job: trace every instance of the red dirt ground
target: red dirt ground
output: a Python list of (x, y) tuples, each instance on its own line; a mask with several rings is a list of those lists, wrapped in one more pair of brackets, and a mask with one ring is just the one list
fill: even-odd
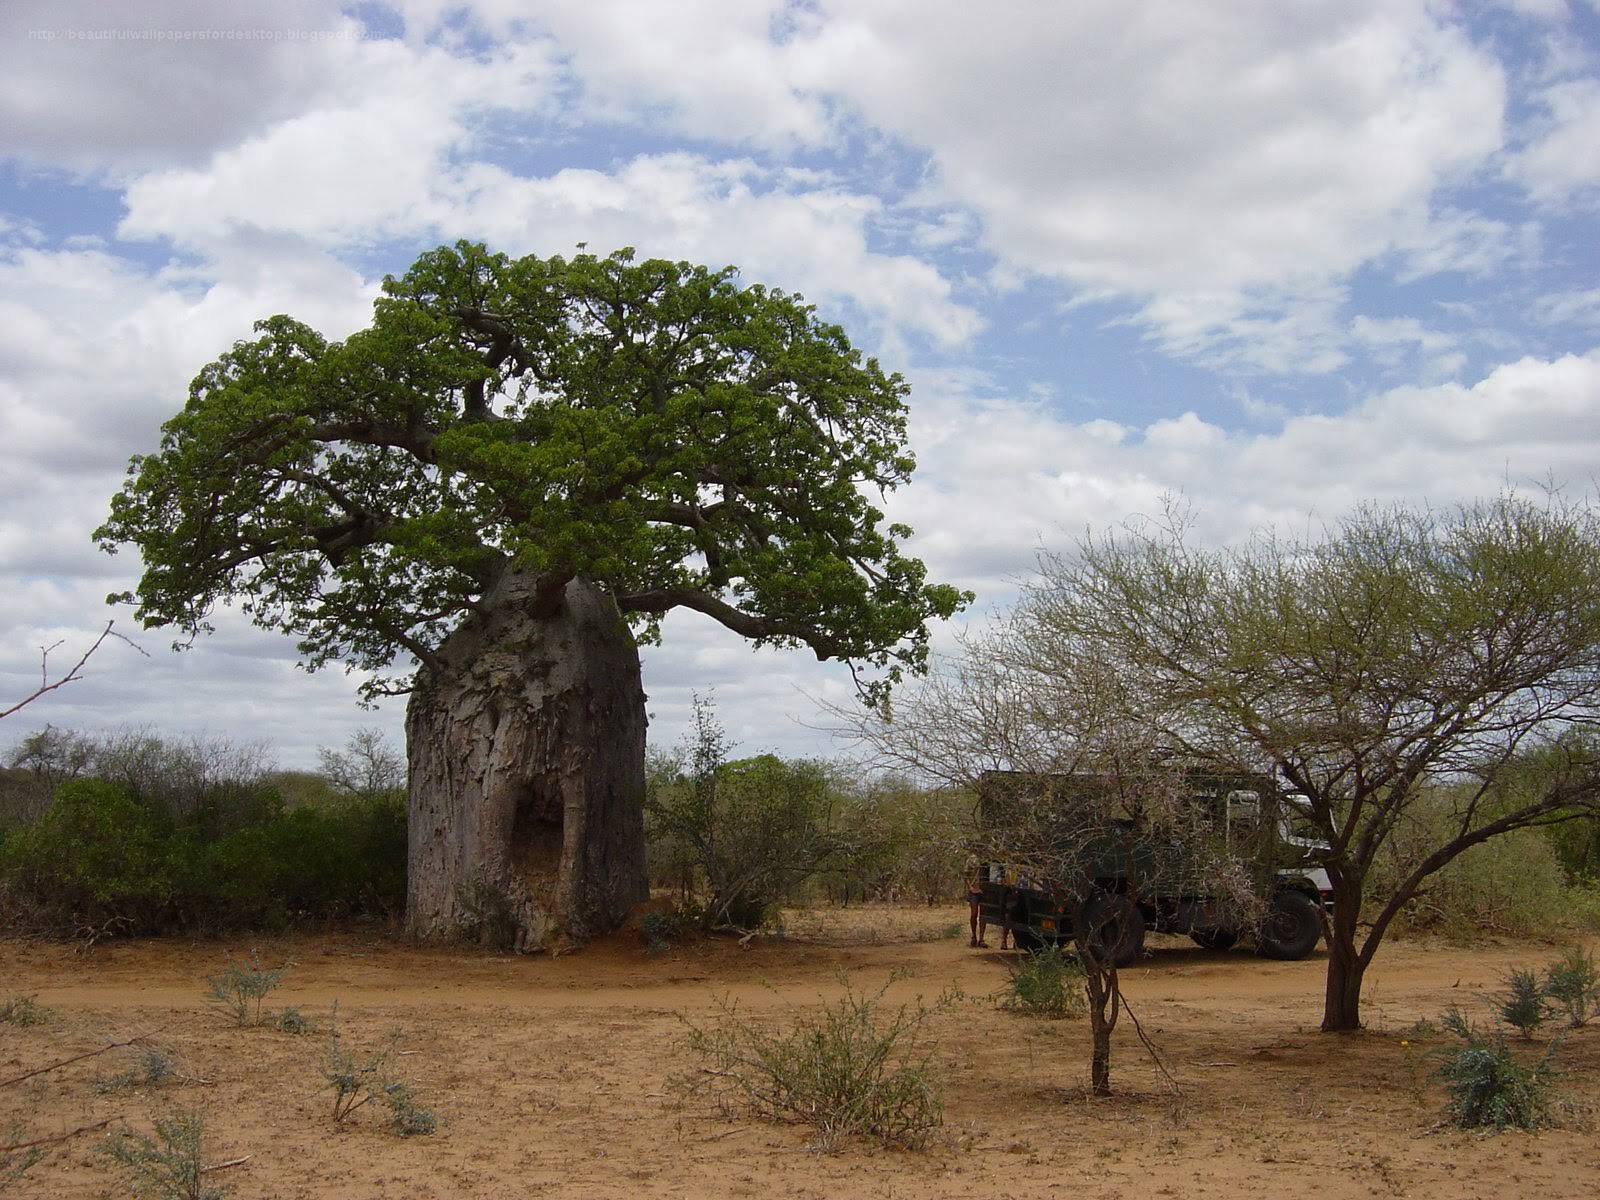
[[(1365, 1033), (1337, 1037), (1317, 1032), (1325, 957), (1281, 964), (1155, 937), (1151, 956), (1123, 974), (1126, 992), (1182, 1090), (1157, 1072), (1125, 1019), (1116, 1034), (1113, 1099), (1086, 1097), (1087, 1026), (1015, 1017), (986, 999), (1006, 982), (1005, 955), (967, 948), (962, 909), (862, 908), (792, 916), (786, 936), (752, 942), (694, 941), (655, 955), (626, 933), (557, 959), (411, 947), (382, 938), (340, 934), (219, 943), (107, 942), (85, 951), (62, 945), (0, 941), (0, 996), (33, 996), (51, 1015), (37, 1026), (0, 1025), (0, 1080), (137, 1035), (165, 1048), (192, 1078), (154, 1088), (97, 1092), (93, 1084), (131, 1066), (132, 1050), (111, 1051), (0, 1089), (0, 1134), (20, 1123), (37, 1138), (108, 1120), (148, 1131), (152, 1115), (181, 1107), (203, 1111), (207, 1162), (243, 1161), (206, 1177), (234, 1198), (453, 1198), (776, 1197), (1192, 1198), (1585, 1197), (1600, 1195), (1600, 1147), (1591, 1122), (1600, 1098), (1600, 1027), (1566, 1034), (1555, 1054), (1568, 1107), (1557, 1130), (1484, 1136), (1439, 1126), (1443, 1098), (1426, 1051), (1446, 1039), (1414, 1037), (1411, 1027), (1455, 1004), (1483, 1022), (1492, 1015), (1484, 1001), (1513, 966), (1543, 967), (1557, 948), (1500, 945), (1466, 948), (1398, 942), (1385, 946), (1368, 978)], [(809, 1128), (727, 1115), (669, 1083), (700, 1068), (685, 1044), (683, 1017), (705, 1024), (724, 998), (752, 1018), (779, 1020), (841, 994), (841, 971), (859, 995), (900, 974), (889, 999), (933, 998), (953, 983), (972, 997), (932, 1017), (945, 1086), (944, 1126), (927, 1150), (905, 1152), (857, 1142), (823, 1154)], [(405, 1030), (391, 1064), (440, 1120), (434, 1135), (399, 1139), (370, 1108), (335, 1127), (319, 1067), (328, 1037), (240, 1027), (204, 1002), (205, 978), (256, 947), (263, 965), (291, 965), (267, 1007), (293, 1006), (324, 1029), (335, 999), (345, 1045), (370, 1052)], [(96, 1132), (66, 1140), (3, 1194), (64, 1200), (127, 1194), (123, 1174), (97, 1153)]]

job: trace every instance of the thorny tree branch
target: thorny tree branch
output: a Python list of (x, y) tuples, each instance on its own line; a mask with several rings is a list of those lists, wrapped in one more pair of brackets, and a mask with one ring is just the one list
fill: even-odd
[(58, 641), (50, 646), (41, 648), (41, 685), (23, 699), (0, 712), (0, 719), (10, 716), (44, 695), (80, 678), (82, 669), (93, 655), (109, 637), (119, 640), (147, 657), (147, 653), (135, 643), (113, 629), (114, 621), (108, 621), (106, 626), (70, 670), (54, 681), (49, 678), (48, 659), (51, 652), (64, 644)]

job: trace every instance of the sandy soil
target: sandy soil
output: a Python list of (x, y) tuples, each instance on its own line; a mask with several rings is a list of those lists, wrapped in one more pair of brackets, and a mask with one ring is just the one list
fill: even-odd
[[(1600, 1193), (1600, 1145), (1591, 1120), (1600, 1100), (1600, 1027), (1572, 1032), (1557, 1050), (1571, 1107), (1558, 1130), (1483, 1137), (1438, 1126), (1442, 1094), (1411, 1026), (1455, 1003), (1486, 1020), (1483, 999), (1513, 966), (1542, 966), (1552, 947), (1388, 945), (1369, 976), (1366, 1033), (1346, 1037), (1318, 1033), (1324, 957), (1284, 965), (1162, 938), (1124, 983), (1141, 1021), (1166, 1056), (1180, 1093), (1153, 1067), (1126, 1020), (1116, 1034), (1113, 1099), (1086, 1097), (1087, 1031), (1083, 1021), (1043, 1022), (1007, 1014), (985, 1000), (1006, 980), (1005, 955), (967, 948), (961, 909), (863, 909), (794, 916), (784, 939), (695, 942), (655, 955), (626, 933), (560, 959), (410, 948), (386, 939), (343, 934), (225, 943), (104, 943), (84, 953), (65, 946), (0, 942), (0, 995), (33, 995), (52, 1015), (40, 1026), (0, 1025), (0, 1080), (140, 1034), (168, 1050), (192, 1078), (155, 1087), (97, 1093), (94, 1084), (132, 1066), (131, 1050), (116, 1050), (0, 1088), (0, 1132), (21, 1121), (38, 1137), (114, 1119), (148, 1131), (152, 1115), (181, 1107), (204, 1111), (208, 1162), (244, 1161), (206, 1177), (233, 1197), (741, 1197), (1184, 1197), (1593, 1197)], [(859, 1143), (821, 1154), (809, 1129), (729, 1116), (672, 1088), (670, 1077), (698, 1069), (684, 1042), (684, 1019), (707, 1022), (725, 999), (753, 1018), (780, 1020), (841, 993), (841, 971), (857, 990), (874, 990), (900, 971), (890, 999), (932, 998), (953, 982), (972, 997), (933, 1018), (945, 1083), (945, 1125), (929, 1150), (904, 1152)], [(335, 1127), (319, 1067), (328, 1038), (237, 1026), (203, 1001), (204, 979), (255, 945), (265, 965), (291, 964), (268, 1007), (292, 1006), (324, 1027), (335, 999), (345, 1046), (375, 1052), (398, 1027), (405, 1034), (391, 1063), (440, 1121), (435, 1135), (399, 1139), (370, 1108)], [(61, 1200), (127, 1194), (122, 1175), (94, 1152), (98, 1133), (69, 1139), (4, 1194)]]

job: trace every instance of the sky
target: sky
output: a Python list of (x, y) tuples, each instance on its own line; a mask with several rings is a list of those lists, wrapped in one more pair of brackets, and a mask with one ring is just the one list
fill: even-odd
[[(1227, 544), (1263, 527), (1313, 533), (1364, 502), (1443, 506), (1516, 487), (1594, 495), (1600, 443), (1600, 0), (1144, 0), (487, 0), (341, 4), (334, 0), (8, 0), (0, 9), (0, 710), (68, 667), (110, 619), (135, 645), (108, 641), (74, 681), (4, 721), (0, 755), (43, 726), (266, 744), (282, 767), (309, 767), (363, 726), (403, 741), (403, 700), (363, 710), (349, 674), (299, 670), (292, 641), (222, 612), (215, 632), (184, 652), (104, 599), (137, 581), (137, 552), (105, 555), (91, 541), (132, 455), (153, 452), (195, 373), (268, 315), (288, 312), (336, 339), (364, 326), (380, 282), (430, 248), (466, 237), (514, 256), (634, 247), (639, 255), (739, 267), (741, 279), (798, 292), (908, 383), (916, 478), (889, 499), (933, 578), (975, 591), (971, 622), (1005, 609), (1042, 551), (1182, 501), (1205, 540)], [(710, 696), (737, 754), (834, 755), (827, 705), (850, 702), (849, 675), (803, 651), (755, 650), (707, 619), (675, 613), (643, 659), (653, 749), (681, 744), (695, 695)]]

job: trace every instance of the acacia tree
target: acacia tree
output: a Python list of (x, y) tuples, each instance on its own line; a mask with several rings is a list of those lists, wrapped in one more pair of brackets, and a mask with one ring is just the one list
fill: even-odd
[[(1326, 863), (1334, 892), (1323, 1028), (1332, 1032), (1359, 1028), (1362, 979), (1393, 920), (1439, 870), (1470, 848), (1506, 832), (1565, 820), (1600, 809), (1600, 771), (1591, 740), (1571, 734), (1594, 719), (1600, 700), (1600, 513), (1556, 496), (1541, 504), (1510, 494), (1446, 511), (1364, 507), (1316, 541), (1259, 536), (1240, 549), (1193, 546), (1181, 515), (1082, 542), (1074, 556), (1047, 556), (1013, 617), (1016, 638), (1034, 650), (1026, 687), (1042, 690), (1078, 677), (1081, 663), (1112, 665), (1108, 701), (1155, 746), (1227, 769), (1272, 769), (1306, 799), (1310, 820), (1331, 848)], [(1384, 894), (1369, 893), (1379, 851), (1423, 804), (1434, 815), (1444, 806), (1446, 832), (1413, 858)]]
[(294, 635), (307, 668), (342, 662), (372, 673), (366, 694), (408, 693), (409, 929), (417, 936), (449, 935), (461, 925), (463, 889), (497, 891), (515, 910), (523, 948), (559, 945), (613, 925), (646, 892), (642, 824), (645, 719), (637, 641), (654, 639), (666, 612), (687, 607), (759, 644), (798, 645), (852, 665), (869, 700), (926, 659), (926, 620), (953, 614), (966, 600), (898, 549), (910, 530), (886, 523), (871, 500), (909, 478), (903, 381), (863, 357), (795, 295), (736, 283), (735, 272), (616, 255), (513, 259), (464, 242), (424, 254), (403, 277), (386, 279), (371, 326), (338, 343), (285, 316), (272, 317), (199, 374), (155, 455), (137, 458), (97, 537), (106, 549), (133, 542), (146, 564), (133, 601), (144, 624), (178, 626), (192, 641), (217, 604), (235, 600), (256, 624)]

